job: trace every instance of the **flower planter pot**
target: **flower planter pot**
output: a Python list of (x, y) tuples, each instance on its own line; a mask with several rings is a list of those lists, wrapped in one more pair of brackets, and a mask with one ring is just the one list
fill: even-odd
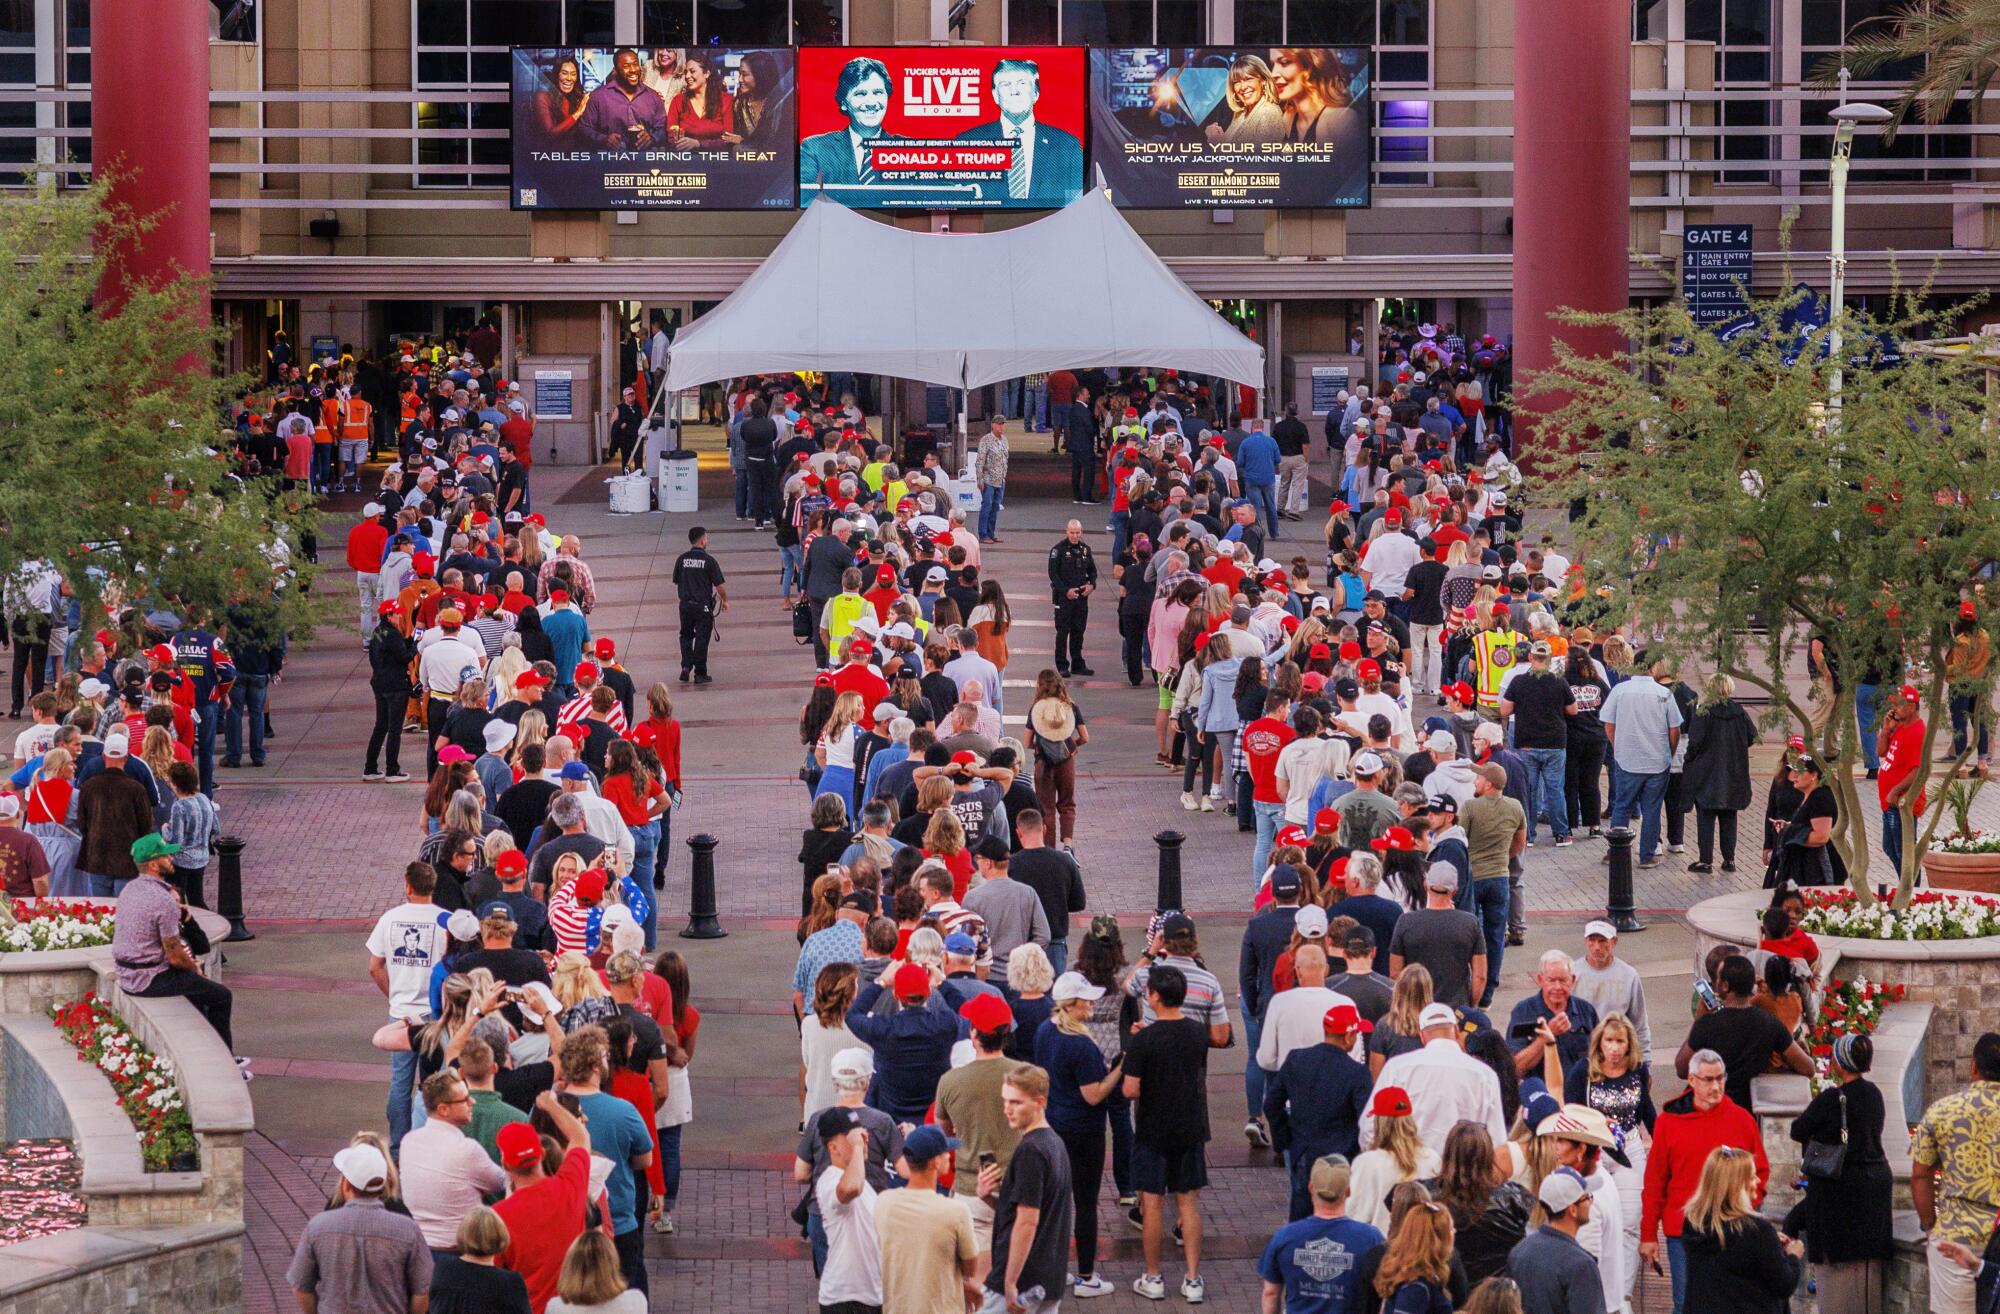
[(2000, 895), (2000, 853), (1956, 853), (1932, 851), (1922, 855), (1922, 865), (1931, 887), (1961, 890), (1975, 893)]

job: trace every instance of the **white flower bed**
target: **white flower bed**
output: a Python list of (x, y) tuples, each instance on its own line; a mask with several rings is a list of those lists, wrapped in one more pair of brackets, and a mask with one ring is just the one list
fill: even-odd
[(1932, 941), (1966, 939), (2000, 935), (2000, 901), (1981, 896), (1919, 891), (1908, 908), (1898, 913), (1884, 900), (1863, 906), (1850, 889), (1833, 891), (1807, 890), (1807, 910), (1801, 925), (1808, 933), (1861, 939)]
[(112, 943), (114, 928), (114, 907), (99, 904), (45, 902), (32, 905), (19, 904), (15, 906), (16, 923), (0, 932), (0, 952), (38, 952), (102, 947)]

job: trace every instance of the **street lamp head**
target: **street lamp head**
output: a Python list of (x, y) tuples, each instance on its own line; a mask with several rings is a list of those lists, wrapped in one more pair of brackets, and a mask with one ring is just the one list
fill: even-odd
[(1887, 123), (1893, 117), (1890, 111), (1878, 105), (1862, 102), (1850, 102), (1839, 105), (1829, 113), (1829, 118), (1842, 125), (1877, 125)]

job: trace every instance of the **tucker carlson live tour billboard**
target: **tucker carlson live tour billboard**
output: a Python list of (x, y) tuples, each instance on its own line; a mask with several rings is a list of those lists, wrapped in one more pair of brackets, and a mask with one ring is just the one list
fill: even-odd
[(1370, 200), (1371, 117), (1369, 52), (1365, 47), (1091, 48), (1091, 161), (1103, 171), (1118, 206), (1145, 209), (1220, 207), (1365, 208)]
[(1084, 181), (1084, 51), (1077, 47), (809, 47), (798, 50), (798, 193), (802, 206), (823, 193), (857, 209), (1056, 209), (1080, 196)]
[(789, 48), (662, 47), (605, 49), (515, 48), (512, 69), (512, 205), (527, 210), (681, 209), (743, 210), (792, 208), (795, 197), (794, 52)]

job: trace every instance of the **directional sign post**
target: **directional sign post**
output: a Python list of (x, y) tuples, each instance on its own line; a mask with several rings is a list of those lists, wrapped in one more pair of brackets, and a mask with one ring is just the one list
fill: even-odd
[(1746, 224), (1687, 225), (1683, 235), (1681, 266), (1681, 291), (1689, 313), (1701, 325), (1714, 325), (1743, 314), (1748, 308), (1746, 294), (1752, 275), (1753, 225)]

